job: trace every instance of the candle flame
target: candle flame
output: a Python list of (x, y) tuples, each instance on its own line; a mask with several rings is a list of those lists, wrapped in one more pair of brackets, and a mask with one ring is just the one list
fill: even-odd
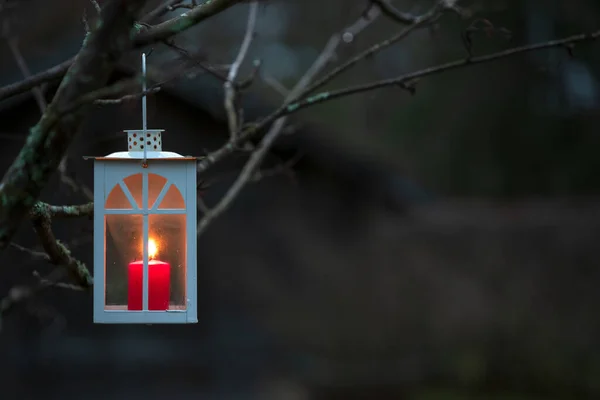
[(155, 257), (157, 253), (157, 245), (154, 239), (149, 239), (148, 242), (148, 256), (150, 259)]

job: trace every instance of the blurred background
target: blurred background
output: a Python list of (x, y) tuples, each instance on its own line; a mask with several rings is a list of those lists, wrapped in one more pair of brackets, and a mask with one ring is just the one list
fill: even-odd
[[(274, 166), (279, 172), (248, 186), (226, 214), (214, 222), (198, 242), (198, 324), (186, 326), (93, 325), (91, 294), (58, 288), (47, 290), (5, 316), (0, 333), (0, 379), (3, 399), (411, 399), (583, 399), (600, 397), (600, 321), (599, 316), (600, 158), (600, 102), (600, 42), (577, 45), (570, 54), (563, 48), (519, 55), (426, 78), (418, 82), (414, 96), (397, 86), (341, 99), (301, 111), (292, 118), (283, 137), (266, 160), (267, 176)], [(466, 56), (462, 35), (478, 18), (485, 18), (495, 29), (472, 34), (474, 55), (600, 29), (600, 3), (594, 0), (486, 0), (461, 3), (475, 14), (465, 21), (449, 13), (431, 27), (413, 32), (406, 40), (368, 58), (327, 86), (334, 89), (395, 76)], [(148, 59), (150, 78), (178, 77), (148, 99), (149, 127), (165, 129), (163, 150), (200, 156), (228, 140), (221, 82), (202, 68), (180, 70), (192, 58), (226, 74), (244, 36), (249, 5), (240, 4), (174, 38), (175, 45), (187, 49), (187, 56), (165, 45), (155, 45)], [(255, 38), (240, 76), (251, 74), (252, 60), (261, 59), (261, 72), (242, 98), (247, 121), (269, 114), (314, 61), (331, 35), (353, 25), (369, 5), (367, 0), (269, 0), (260, 5)], [(42, 71), (76, 54), (85, 33), (82, 14), (92, 18), (95, 9), (88, 0), (1, 1), (0, 86), (23, 79), (15, 47), (31, 73)], [(54, 205), (89, 202), (93, 165), (82, 156), (102, 156), (127, 148), (124, 130), (142, 127), (138, 100), (93, 109), (69, 152), (66, 181), (57, 175), (47, 186), (41, 199)], [(6, 172), (41, 113), (31, 92), (0, 101), (0, 170)], [(13, 246), (2, 254), (0, 298), (16, 285), (35, 283), (34, 271), (45, 275), (52, 267)], [(403, 28), (381, 15), (357, 35), (345, 38), (327, 70)], [(55, 234), (92, 269), (92, 220), (55, 221)], [(201, 177), (211, 184), (203, 196), (208, 205), (216, 204), (249, 155), (242, 151)], [(28, 220), (13, 241), (21, 247), (40, 249)], [(433, 1), (392, 0), (398, 9), (420, 15)], [(137, 71), (140, 53), (136, 51), (123, 62), (115, 78)], [(48, 82), (41, 90), (49, 102), (58, 82)], [(161, 17), (166, 19), (184, 11), (180, 9)], [(148, 10), (161, 3), (149, 0)]]

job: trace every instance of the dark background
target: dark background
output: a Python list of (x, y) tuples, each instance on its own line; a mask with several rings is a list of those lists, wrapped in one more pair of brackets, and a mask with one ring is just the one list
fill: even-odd
[[(304, 155), (292, 173), (281, 174), (250, 185), (225, 215), (214, 222), (198, 242), (198, 324), (186, 326), (125, 326), (92, 324), (92, 294), (53, 288), (8, 314), (0, 333), (2, 399), (163, 399), (559, 399), (596, 398), (600, 393), (600, 350), (598, 240), (600, 232), (598, 130), (600, 120), (598, 43), (575, 46), (573, 58), (563, 49), (531, 53), (422, 80), (414, 97), (396, 87), (335, 101), (303, 111), (291, 120), (292, 134), (286, 135), (266, 162), (272, 166), (300, 151)], [(264, 74), (243, 98), (248, 118), (263, 116), (282, 101), (268, 80), (290, 88), (319, 53), (329, 35), (352, 23), (366, 7), (366, 1), (272, 0), (260, 8), (257, 34), (249, 57), (262, 59)], [(226, 141), (221, 83), (198, 70), (149, 99), (149, 127), (166, 129), (162, 150), (201, 155)], [(600, 28), (600, 4), (592, 0), (501, 0), (470, 3), (479, 15), (512, 32), (510, 40), (500, 34), (473, 36), (476, 54)], [(93, 12), (88, 1), (35, 0), (10, 10), (11, 28), (33, 73), (74, 55), (84, 34), (81, 18), (84, 7)], [(334, 88), (394, 76), (466, 55), (459, 34), (471, 23), (447, 15), (435, 28), (415, 32), (408, 40), (372, 57), (330, 85)], [(125, 150), (125, 130), (142, 126), (138, 101), (94, 108), (69, 153), (69, 172), (80, 184), (92, 187), (92, 163), (81, 157)], [(239, 5), (176, 38), (176, 43), (216, 65), (230, 63), (237, 53), (245, 27), (247, 5)], [(0, 170), (8, 168), (40, 114), (30, 93), (0, 103)], [(11, 247), (3, 253), (0, 269), (0, 296), (17, 284), (33, 282), (32, 272), (46, 273), (52, 268)], [(55, 221), (55, 233), (91, 268), (91, 220)], [(242, 151), (204, 176), (213, 183), (204, 198), (209, 205), (218, 201), (247, 157)], [(337, 53), (337, 63), (402, 28), (382, 17)], [(84, 203), (87, 197), (54, 177), (41, 199), (52, 204)], [(0, 45), (0, 84), (22, 79), (8, 46)], [(164, 72), (180, 62), (176, 53), (157, 45), (149, 59), (150, 66)], [(14, 242), (34, 249), (39, 245), (28, 221), (24, 223)], [(427, 2), (393, 1), (397, 7), (417, 13), (427, 9)], [(133, 54), (127, 65), (137, 65), (140, 54)], [(50, 100), (54, 85), (44, 88)]]

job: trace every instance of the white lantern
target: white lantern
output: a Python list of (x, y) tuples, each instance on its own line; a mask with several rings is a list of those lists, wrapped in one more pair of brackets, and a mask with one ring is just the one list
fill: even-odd
[[(197, 323), (196, 246), (196, 157), (185, 157), (172, 152), (162, 151), (162, 130), (150, 130), (146, 128), (146, 107), (144, 95), (143, 100), (143, 130), (127, 130), (128, 151), (115, 153), (94, 159), (94, 323)], [(145, 76), (145, 56), (143, 56), (143, 71)]]

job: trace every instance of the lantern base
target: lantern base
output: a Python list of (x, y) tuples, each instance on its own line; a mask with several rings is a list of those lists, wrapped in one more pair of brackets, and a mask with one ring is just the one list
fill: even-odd
[[(128, 310), (128, 306), (126, 305), (107, 305), (103, 308), (107, 311), (125, 311), (133, 313), (138, 312), (143, 310)], [(186, 311), (186, 306), (176, 305), (169, 305), (169, 308), (166, 310), (147, 310), (145, 311), (152, 312), (163, 312), (178, 311), (176, 312)]]
[(94, 313), (94, 323), (105, 324), (192, 324), (198, 322), (196, 314), (182, 308), (181, 310), (172, 309), (164, 311), (128, 311), (125, 306), (112, 306), (118, 309), (112, 309), (98, 310)]

